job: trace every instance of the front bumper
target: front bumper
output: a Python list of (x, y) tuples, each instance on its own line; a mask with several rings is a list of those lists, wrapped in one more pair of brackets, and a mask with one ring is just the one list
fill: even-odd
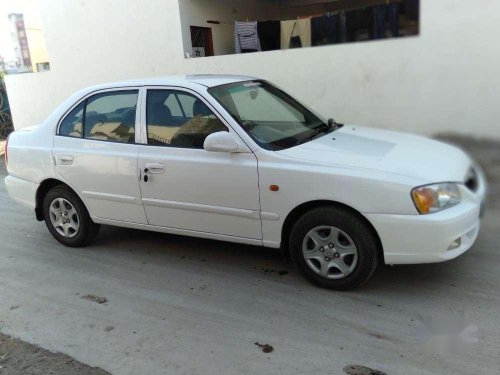
[[(442, 262), (456, 258), (471, 248), (477, 238), (480, 227), (480, 218), (484, 211), (484, 203), (486, 192), (486, 184), (484, 176), (481, 172), (479, 188), (474, 192), (463, 185), (460, 186), (462, 199), (461, 203), (453, 207), (439, 212), (426, 215), (408, 215), (364, 214), (378, 232), (383, 247), (385, 264), (413, 264)], [(460, 238), (459, 246), (450, 249), (450, 245)]]

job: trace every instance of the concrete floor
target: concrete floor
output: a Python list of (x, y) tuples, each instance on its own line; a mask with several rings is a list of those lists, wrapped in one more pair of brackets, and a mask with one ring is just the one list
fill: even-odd
[[(345, 293), (327, 291), (309, 285), (274, 251), (255, 247), (114, 228), (105, 227), (92, 246), (82, 249), (64, 248), (51, 237), (43, 224), (35, 221), (32, 213), (11, 201), (6, 194), (4, 184), (0, 182), (0, 331), (50, 350), (65, 353), (84, 363), (102, 368), (116, 375), (125, 374), (341, 374), (346, 365), (363, 365), (392, 374), (500, 374), (498, 354), (500, 347), (500, 251), (500, 210), (489, 210), (478, 241), (472, 250), (456, 260), (443, 264), (383, 268), (360, 291)], [(453, 351), (436, 350), (425, 345), (424, 322), (430, 319), (442, 327), (446, 322), (467, 327), (461, 347)], [(274, 351), (265, 355), (256, 343), (273, 345)], [(457, 336), (443, 335), (432, 340), (457, 342)], [(103, 304), (82, 297), (91, 294), (109, 301)], [(290, 271), (285, 276), (271, 270)], [(0, 179), (6, 174), (0, 166)]]

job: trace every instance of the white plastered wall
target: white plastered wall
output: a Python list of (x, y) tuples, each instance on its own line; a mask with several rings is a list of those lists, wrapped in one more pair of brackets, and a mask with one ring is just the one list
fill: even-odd
[[(416, 37), (294, 50), (190, 59), (184, 59), (184, 42), (181, 27), (180, 11), (187, 12), (176, 0), (151, 0), (147, 3), (134, 1), (103, 0), (44, 0), (44, 23), (52, 71), (44, 73), (8, 76), (6, 81), (16, 129), (41, 122), (55, 106), (76, 90), (96, 83), (141, 77), (190, 73), (243, 73), (262, 77), (273, 81), (326, 116), (334, 116), (339, 121), (427, 134), (450, 131), (486, 137), (500, 138), (499, 116), (500, 112), (500, 49), (497, 44), (500, 33), (500, 2), (493, 0), (474, 2), (463, 0), (421, 0), (421, 35)], [(204, 17), (197, 16), (199, 22), (212, 18), (212, 13)], [(221, 10), (215, 14), (222, 15), (229, 10)], [(227, 7), (234, 2), (224, 1)]]

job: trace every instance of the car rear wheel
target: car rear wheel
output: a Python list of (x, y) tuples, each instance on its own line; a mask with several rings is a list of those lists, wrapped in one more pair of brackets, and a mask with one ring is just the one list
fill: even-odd
[(99, 231), (100, 226), (94, 223), (80, 198), (71, 190), (65, 186), (56, 186), (47, 193), (43, 202), (43, 209), (45, 222), (50, 232), (58, 241), (67, 246), (74, 247), (80, 247), (85, 246), (93, 240)]
[(372, 276), (378, 265), (379, 246), (377, 237), (367, 223), (356, 214), (345, 208), (332, 206), (330, 207), (322, 207), (311, 210), (298, 219), (291, 231), (289, 247), (292, 259), (305, 278), (311, 282), (324, 288), (340, 290), (348, 290), (356, 288), (365, 283)]

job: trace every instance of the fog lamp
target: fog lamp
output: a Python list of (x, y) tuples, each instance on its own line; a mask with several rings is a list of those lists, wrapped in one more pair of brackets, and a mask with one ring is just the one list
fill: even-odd
[(461, 238), (458, 238), (454, 240), (449, 246), (447, 250), (452, 250), (460, 247), (461, 245)]

